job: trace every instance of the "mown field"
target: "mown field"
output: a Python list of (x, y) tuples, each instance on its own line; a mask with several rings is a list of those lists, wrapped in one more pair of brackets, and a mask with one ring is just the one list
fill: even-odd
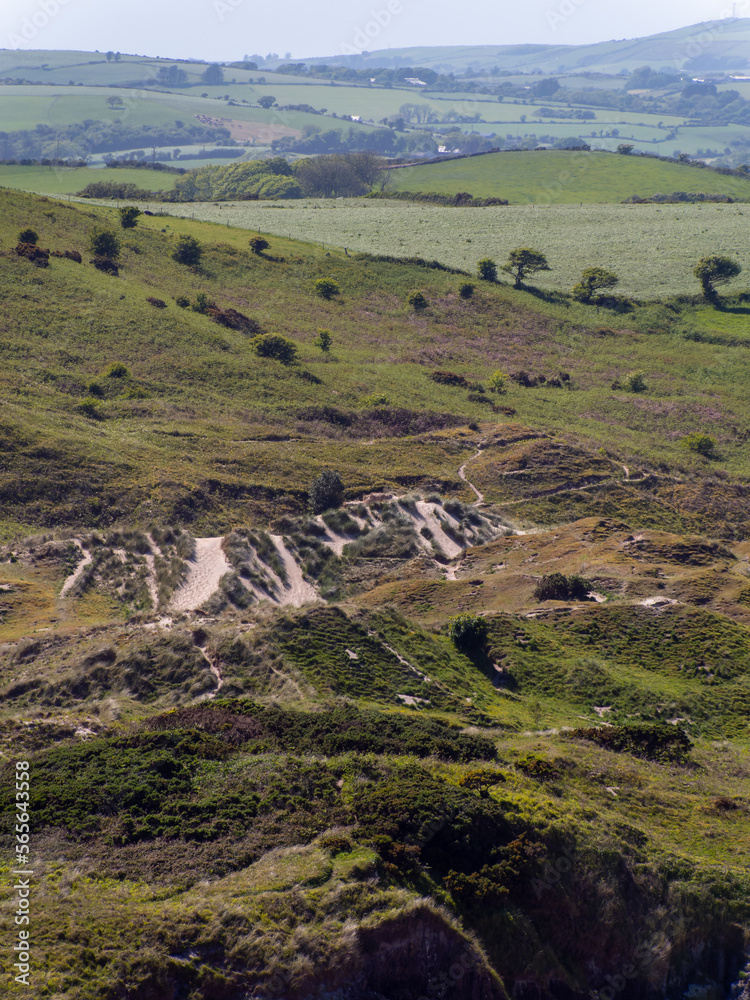
[[(744, 239), (748, 207), (744, 205), (592, 205), (516, 206), (461, 209), (386, 200), (302, 200), (281, 202), (200, 203), (183, 206), (150, 204), (151, 210), (189, 218), (202, 219), (294, 239), (313, 241), (322, 245), (372, 253), (424, 257), (475, 273), (477, 261), (488, 256), (502, 264), (513, 247), (532, 245), (546, 254), (553, 271), (536, 274), (533, 283), (544, 289), (571, 289), (583, 268), (594, 265), (609, 267), (621, 277), (620, 292), (642, 298), (695, 293), (699, 290), (691, 269), (707, 253), (728, 253), (750, 266)], [(745, 288), (742, 276), (733, 287)]]

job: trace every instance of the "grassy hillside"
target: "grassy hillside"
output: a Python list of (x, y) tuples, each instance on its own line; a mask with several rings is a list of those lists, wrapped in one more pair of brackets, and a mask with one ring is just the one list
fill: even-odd
[(614, 156), (600, 153), (576, 153), (550, 150), (543, 153), (529, 152), (498, 153), (441, 163), (392, 169), (389, 173), (389, 185), (396, 191), (426, 191), (448, 194), (467, 191), (477, 197), (502, 197), (514, 203), (568, 204), (621, 202), (634, 195), (650, 197), (657, 193), (668, 194), (677, 191), (711, 194), (726, 194), (743, 201), (750, 199), (750, 180), (678, 164), (637, 157)]
[[(462, 298), (464, 275), (418, 263), (360, 257), (275, 236), (263, 253), (250, 252), (248, 230), (185, 219), (141, 216), (135, 229), (122, 232), (114, 209), (0, 192), (0, 442), (0, 701), (2, 902), (13, 905), (14, 760), (29, 761), (34, 921), (33, 995), (58, 1000), (150, 1000), (172, 997), (310, 1000), (321, 995), (502, 1000), (531, 988), (545, 1000), (601, 996), (623, 976), (622, 1000), (725, 996), (740, 979), (750, 927), (747, 782), (750, 775), (750, 510), (745, 305), (735, 297), (719, 312), (686, 300), (639, 306), (624, 314), (484, 282)], [(94, 268), (87, 241), (103, 225), (123, 240), (117, 276)], [(340, 472), (345, 499), (315, 518), (309, 508), (312, 481), (326, 468)], [(298, 359), (283, 364), (252, 349), (258, 328), (291, 339)], [(14, 251), (19, 231), (31, 225), (53, 253), (44, 267)], [(201, 262), (189, 268), (172, 257), (181, 234), (202, 242)], [(688, 450), (681, 439), (695, 429), (716, 438), (711, 456)], [(462, 614), (484, 618), (484, 637), (453, 630), (449, 619)], [(0, 982), (7, 996), (29, 995), (4, 966)], [(337, 281), (341, 294), (326, 300), (314, 288), (321, 276)], [(644, 392), (622, 388), (633, 371), (644, 373)], [(497, 369), (509, 376), (498, 393), (489, 382)], [(321, 328), (331, 332), (330, 351), (315, 345)], [(407, 302), (416, 289), (428, 300), (422, 311)], [(221, 571), (207, 587), (211, 551)], [(201, 597), (179, 602), (192, 585)]]

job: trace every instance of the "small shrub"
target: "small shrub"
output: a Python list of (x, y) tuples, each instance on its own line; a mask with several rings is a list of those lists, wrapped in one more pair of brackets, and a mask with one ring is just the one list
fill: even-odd
[(332, 343), (332, 336), (330, 330), (326, 329), (318, 329), (318, 336), (313, 343), (316, 347), (320, 348), (325, 354), (329, 351)]
[(254, 254), (259, 255), (264, 251), (270, 247), (270, 243), (265, 239), (261, 237), (254, 237), (249, 242), (251, 250)]
[(250, 345), (257, 355), (261, 357), (279, 360), (286, 364), (294, 362), (297, 356), (297, 349), (293, 342), (283, 336), (271, 334), (265, 334), (254, 337)]
[(458, 650), (467, 653), (475, 652), (482, 648), (486, 642), (488, 628), (486, 620), (483, 616), (470, 614), (463, 614), (449, 619), (448, 630), (449, 636)]
[(390, 400), (386, 395), (374, 393), (362, 398), (363, 405), (374, 408), (377, 407), (386, 406), (390, 405)]
[(482, 280), (492, 282), (497, 282), (497, 266), (494, 260), (486, 258), (479, 261), (477, 266), (478, 270), (478, 277)]
[(628, 375), (624, 380), (623, 387), (629, 391), (635, 393), (639, 393), (645, 391), (647, 387), (645, 379), (642, 373), (636, 372)]
[(82, 257), (80, 252), (76, 250), (66, 249), (63, 255), (66, 259), (70, 259), (77, 263), (82, 263)]
[(324, 299), (329, 300), (341, 293), (340, 287), (335, 280), (328, 278), (320, 278), (315, 281), (315, 287), (316, 293)]
[(178, 296), (175, 301), (178, 307), (185, 309), (190, 307), (190, 301), (187, 297), (183, 296)]
[(475, 284), (467, 282), (460, 285), (459, 290), (459, 294), (461, 298), (465, 299), (469, 299), (473, 296), (475, 289)]
[(198, 265), (201, 259), (203, 252), (203, 247), (197, 239), (188, 235), (179, 236), (178, 244), (172, 255), (174, 260), (183, 265), (194, 267)]
[(716, 440), (709, 435), (699, 432), (692, 432), (681, 439), (680, 444), (689, 450), (707, 457), (715, 456)]
[(114, 363), (105, 371), (104, 376), (110, 378), (126, 378), (130, 376), (130, 373), (127, 367), (121, 363)]
[(29, 244), (36, 245), (38, 242), (38, 233), (34, 230), (30, 228), (26, 228), (21, 231), (18, 236), (18, 243), (23, 244)]
[(131, 229), (136, 227), (137, 223), (137, 218), (142, 214), (140, 209), (135, 206), (124, 206), (119, 209), (120, 218), (120, 222), (123, 229)]
[(104, 397), (105, 393), (103, 387), (98, 383), (94, 381), (89, 384), (88, 389), (89, 395), (92, 397), (100, 398)]
[(407, 302), (415, 311), (419, 312), (424, 310), (427, 308), (428, 304), (427, 300), (421, 291), (413, 291), (408, 297)]
[(504, 393), (509, 376), (505, 373), (499, 370), (495, 370), (490, 376), (487, 381), (488, 388), (493, 392)]
[(146, 301), (154, 307), (159, 309), (166, 308), (166, 302), (158, 298), (149, 296)]
[(216, 322), (228, 328), (250, 335), (258, 335), (264, 332), (261, 325), (255, 320), (232, 308), (224, 310), (209, 306), (205, 312)]
[(110, 230), (98, 228), (91, 233), (89, 240), (89, 245), (92, 253), (99, 258), (107, 258), (114, 261), (119, 256), (121, 249), (121, 244), (117, 235)]
[(329, 509), (340, 507), (344, 497), (344, 488), (343, 483), (338, 473), (327, 469), (312, 484), (309, 494), (309, 504), (311, 512), (318, 515)]
[(102, 415), (98, 408), (96, 399), (92, 398), (86, 398), (77, 406), (77, 410), (91, 419), (101, 419)]
[(203, 292), (199, 292), (196, 297), (196, 301), (192, 308), (193, 311), (203, 314), (207, 314), (210, 309), (216, 309), (216, 304)]

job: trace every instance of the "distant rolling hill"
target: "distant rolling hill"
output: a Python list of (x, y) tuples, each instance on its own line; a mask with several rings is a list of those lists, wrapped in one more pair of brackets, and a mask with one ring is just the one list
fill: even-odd
[(423, 66), (441, 72), (464, 72), (471, 67), (479, 71), (495, 67), (520, 73), (538, 70), (549, 73), (571, 72), (577, 70), (617, 73), (624, 69), (630, 71), (646, 64), (675, 71), (707, 72), (716, 70), (737, 71), (747, 70), (750, 65), (750, 18), (735, 18), (705, 22), (680, 29), (641, 38), (618, 40), (580, 46), (546, 45), (419, 46), (368, 52), (360, 55), (338, 56), (306, 60), (355, 66)]

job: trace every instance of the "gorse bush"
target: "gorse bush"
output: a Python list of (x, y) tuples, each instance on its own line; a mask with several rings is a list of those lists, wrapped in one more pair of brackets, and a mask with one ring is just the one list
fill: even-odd
[(271, 334), (262, 334), (254, 338), (250, 343), (251, 347), (259, 357), (275, 359), (287, 364), (294, 362), (297, 356), (297, 348), (293, 342), (282, 336)]
[(315, 281), (315, 289), (317, 294), (326, 300), (330, 300), (341, 293), (340, 285), (335, 280), (328, 278), (320, 278)]
[(130, 373), (127, 367), (123, 364), (118, 362), (110, 365), (108, 369), (104, 372), (104, 376), (108, 378), (126, 378), (130, 376)]
[(624, 388), (633, 393), (639, 393), (645, 391), (647, 387), (646, 381), (642, 373), (638, 372), (634, 372), (627, 376), (624, 382)]
[(684, 448), (707, 457), (711, 457), (715, 454), (716, 444), (716, 440), (709, 435), (699, 432), (693, 432), (682, 438), (680, 443)]
[(202, 257), (203, 249), (199, 241), (193, 237), (187, 235), (179, 236), (178, 244), (172, 255), (174, 260), (184, 265), (194, 267), (198, 265)]
[(464, 299), (469, 299), (473, 296), (475, 289), (475, 285), (469, 282), (465, 282), (459, 286), (459, 296)]
[(38, 241), (38, 233), (34, 230), (30, 228), (22, 229), (18, 236), (18, 243), (23, 244), (29, 244), (36, 245)]
[(249, 241), (249, 245), (253, 253), (260, 256), (264, 251), (270, 247), (270, 243), (265, 238), (259, 237), (254, 237)]
[(478, 262), (477, 269), (478, 277), (482, 280), (490, 282), (497, 282), (497, 266), (494, 260), (488, 258), (484, 258)]
[(92, 252), (95, 256), (113, 260), (117, 258), (121, 251), (121, 244), (117, 235), (110, 230), (104, 229), (95, 229), (90, 236), (89, 241), (89, 245)]

